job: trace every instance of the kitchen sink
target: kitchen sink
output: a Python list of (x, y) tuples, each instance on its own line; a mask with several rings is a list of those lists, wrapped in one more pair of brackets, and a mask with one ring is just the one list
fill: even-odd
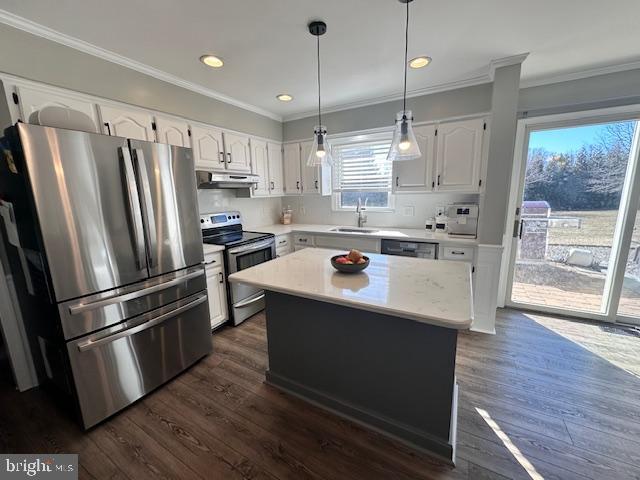
[(370, 229), (350, 227), (335, 227), (337, 228), (333, 228), (329, 231), (333, 232), (346, 233), (350, 233), (371, 234), (376, 233), (380, 230)]

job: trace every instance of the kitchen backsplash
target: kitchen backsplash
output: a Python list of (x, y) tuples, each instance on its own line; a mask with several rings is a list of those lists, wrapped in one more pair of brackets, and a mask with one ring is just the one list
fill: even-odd
[(222, 212), (220, 211), (239, 210), (243, 219), (243, 226), (248, 229), (264, 225), (268, 225), (278, 223), (281, 211), (281, 198), (237, 198), (234, 190), (202, 189), (198, 191), (198, 199), (200, 214)]
[[(479, 194), (457, 194), (432, 193), (428, 194), (404, 194), (395, 196), (395, 207), (393, 212), (367, 212), (367, 226), (411, 228), (425, 228), (425, 220), (435, 215), (436, 208), (441, 205), (445, 205), (456, 202), (479, 203)], [(282, 206), (290, 205), (293, 210), (293, 223), (348, 225), (356, 225), (357, 219), (355, 212), (340, 212), (332, 211), (332, 200), (330, 195), (326, 197), (282, 197)]]

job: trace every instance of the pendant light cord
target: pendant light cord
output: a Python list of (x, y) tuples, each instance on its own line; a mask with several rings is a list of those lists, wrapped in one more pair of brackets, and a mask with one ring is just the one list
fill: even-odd
[(403, 103), (403, 116), (405, 115), (406, 109), (406, 102), (407, 80), (407, 72), (408, 50), (408, 40), (409, 18), (409, 6), (410, 0), (406, 4), (406, 15), (405, 38), (405, 46), (404, 69), (404, 80)]
[(318, 94), (318, 116), (319, 120), (318, 121), (319, 129), (321, 130), (322, 121), (321, 120), (321, 89), (320, 66), (320, 37), (318, 34), (317, 39), (317, 72)]

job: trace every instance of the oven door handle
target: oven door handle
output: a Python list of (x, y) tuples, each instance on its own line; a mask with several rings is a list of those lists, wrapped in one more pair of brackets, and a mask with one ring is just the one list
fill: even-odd
[(270, 239), (270, 240), (250, 245), (251, 246), (243, 246), (235, 248), (228, 250), (228, 255), (235, 255), (261, 249), (275, 245), (275, 238)]
[(265, 294), (263, 293), (258, 296), (249, 300), (242, 301), (233, 305), (234, 308), (242, 308), (248, 306), (261, 300), (265, 298)]

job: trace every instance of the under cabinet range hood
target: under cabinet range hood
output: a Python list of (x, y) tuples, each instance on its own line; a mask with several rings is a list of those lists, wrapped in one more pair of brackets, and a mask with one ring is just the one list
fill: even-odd
[(247, 189), (257, 185), (260, 176), (253, 174), (229, 173), (219, 173), (207, 171), (197, 170), (196, 175), (197, 184), (199, 189)]

